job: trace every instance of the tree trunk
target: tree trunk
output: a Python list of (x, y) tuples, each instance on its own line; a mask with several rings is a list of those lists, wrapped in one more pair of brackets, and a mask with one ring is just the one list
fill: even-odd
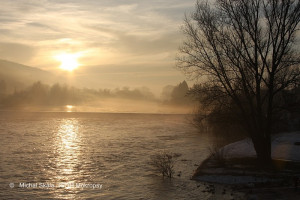
[(256, 136), (252, 137), (252, 139), (257, 156), (257, 160), (260, 167), (266, 168), (270, 167), (272, 162), (271, 155), (271, 138), (268, 136), (264, 137), (262, 133), (261, 135), (256, 134)]

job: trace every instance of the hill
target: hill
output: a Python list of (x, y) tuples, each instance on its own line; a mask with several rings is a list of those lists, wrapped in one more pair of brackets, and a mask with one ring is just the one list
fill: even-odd
[(30, 85), (34, 82), (38, 81), (42, 81), (44, 83), (49, 83), (47, 84), (53, 83), (57, 80), (58, 80), (56, 76), (49, 72), (36, 68), (16, 63), (9, 61), (4, 60), (0, 60), (0, 87), (1, 93), (9, 93), (15, 90), (19, 90)]

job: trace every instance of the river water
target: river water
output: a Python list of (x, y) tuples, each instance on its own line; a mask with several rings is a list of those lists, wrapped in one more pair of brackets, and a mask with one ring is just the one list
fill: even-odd
[[(132, 114), (74, 113), (62, 112), (58, 113), (50, 112), (0, 112), (0, 199), (7, 199), (150, 199), (208, 199), (212, 198), (211, 194), (201, 192), (203, 186), (198, 182), (190, 180), (191, 175), (201, 161), (207, 157), (210, 138), (199, 133), (189, 122), (191, 115)], [(180, 155), (175, 162), (175, 177), (170, 180), (159, 175), (149, 163), (150, 156), (165, 151)]]

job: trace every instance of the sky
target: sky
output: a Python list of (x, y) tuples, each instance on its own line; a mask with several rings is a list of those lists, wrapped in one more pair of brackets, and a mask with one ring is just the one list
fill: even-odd
[[(73, 83), (77, 86), (104, 88), (111, 88), (127, 86), (132, 87), (148, 87), (156, 92), (165, 85), (173, 85), (177, 84), (185, 79), (184, 75), (175, 68), (175, 57), (184, 36), (180, 30), (185, 13), (193, 12), (195, 0), (66, 0), (16, 0), (12, 1), (0, 0), (0, 58), (57, 73), (72, 76)], [(56, 58), (63, 54), (75, 55), (80, 65), (77, 69), (70, 73), (60, 69), (61, 61)]]

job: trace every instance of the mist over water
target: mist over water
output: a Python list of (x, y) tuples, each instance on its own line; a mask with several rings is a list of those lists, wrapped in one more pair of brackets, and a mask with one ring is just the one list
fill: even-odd
[[(5, 199), (30, 198), (84, 199), (86, 198), (119, 199), (206, 199), (210, 196), (202, 194), (195, 181), (188, 180), (197, 166), (208, 154), (207, 145), (210, 138), (200, 137), (198, 131), (188, 123), (189, 115), (132, 114), (73, 113), (69, 112), (61, 113), (49, 112), (45, 113), (37, 112), (0, 112), (0, 132), (1, 136), (0, 149), (0, 179), (1, 187), (0, 196)], [(158, 175), (149, 163), (151, 154), (166, 151), (181, 154), (175, 163), (175, 178), (171, 180), (165, 179)], [(35, 188), (20, 188), (19, 183), (47, 183), (55, 185), (47, 189)], [(75, 188), (75, 184), (101, 184), (101, 188)], [(10, 188), (9, 183), (14, 183), (16, 187)], [(180, 171), (182, 176), (176, 176)], [(61, 184), (67, 187), (57, 187)]]
[(66, 85), (62, 85), (58, 83), (51, 85), (44, 84), (43, 82), (38, 81), (23, 89), (17, 87), (13, 90), (9, 90), (5, 81), (0, 78), (0, 110), (34, 111), (67, 112), (95, 112), (118, 113), (161, 113), (184, 114), (191, 113), (196, 103), (192, 99), (192, 97), (187, 95), (189, 88), (185, 81), (175, 86), (166, 87), (164, 88), (160, 97), (155, 96), (148, 88), (144, 87), (132, 89), (128, 87), (118, 88), (112, 90), (108, 89), (81, 89)]

